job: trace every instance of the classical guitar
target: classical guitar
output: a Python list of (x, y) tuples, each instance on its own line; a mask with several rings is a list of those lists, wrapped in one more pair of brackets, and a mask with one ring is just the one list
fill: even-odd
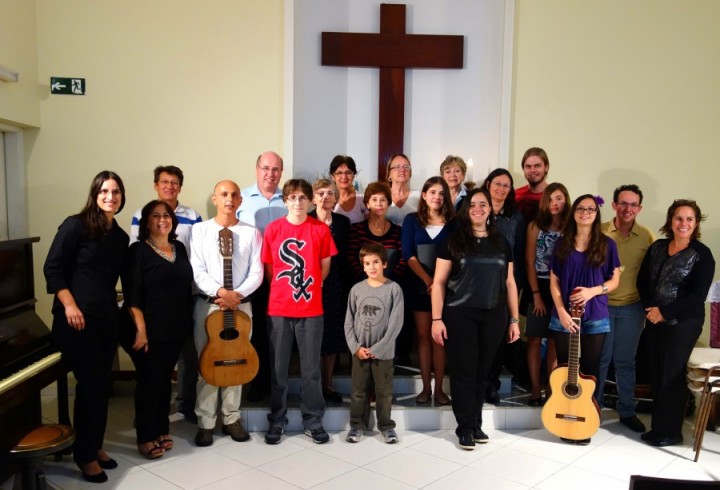
[[(199, 369), (204, 379), (211, 385), (222, 387), (246, 384), (256, 376), (259, 366), (259, 359), (257, 353), (250, 342), (251, 321), (248, 315), (244, 312), (236, 310), (217, 310), (208, 315), (205, 326), (208, 337), (208, 341), (199, 358)], [(219, 250), (223, 260), (224, 288), (233, 290), (232, 267), (233, 235), (231, 230), (224, 228), (219, 232)]]
[[(579, 372), (580, 345), (580, 333), (570, 333), (568, 367), (557, 367), (551, 374), (549, 381), (552, 393), (542, 410), (542, 421), (545, 428), (551, 433), (559, 437), (574, 440), (580, 440), (590, 438), (598, 429), (600, 425), (600, 413), (599, 408), (593, 396), (596, 383), (594, 377), (585, 375)], [(584, 306), (570, 305), (570, 312), (573, 322), (580, 327)]]

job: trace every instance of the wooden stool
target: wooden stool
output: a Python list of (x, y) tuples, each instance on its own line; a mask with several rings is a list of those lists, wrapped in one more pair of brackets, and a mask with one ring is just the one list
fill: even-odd
[(720, 366), (715, 366), (708, 369), (706, 373), (702, 388), (701, 397), (697, 414), (695, 426), (693, 434), (694, 438), (694, 442), (693, 449), (695, 453), (694, 462), (698, 461), (704, 435), (712, 409), (712, 406), (715, 399), (714, 395), (720, 392)]
[(73, 430), (70, 426), (50, 424), (37, 427), (24, 436), (20, 442), (10, 450), (10, 457), (19, 461), (20, 467), (20, 473), (16, 475), (14, 488), (25, 490), (42, 490), (46, 488), (45, 476), (42, 470), (43, 457), (50, 454), (66, 449), (73, 443), (75, 438)]

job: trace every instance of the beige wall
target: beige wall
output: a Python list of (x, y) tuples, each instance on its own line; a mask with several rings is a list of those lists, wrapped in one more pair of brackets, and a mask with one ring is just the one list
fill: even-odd
[(511, 149), (511, 170), (523, 182), (520, 159), (529, 146), (541, 146), (547, 150), (551, 163), (550, 179), (566, 183), (572, 197), (588, 192), (601, 194), (608, 203), (603, 209), (603, 219), (610, 219), (612, 212), (609, 203), (614, 187), (624, 183), (638, 183), (645, 193), (644, 208), (639, 220), (656, 230), (662, 223), (668, 206), (676, 198), (694, 198), (710, 218), (702, 225), (703, 239), (720, 261), (720, 195), (718, 191), (720, 143), (720, 65), (717, 61), (720, 50), (720, 2), (713, 0), (604, 0), (517, 0), (514, 69), (513, 123)]
[[(256, 155), (267, 149), (282, 151), (283, 1), (227, 0), (199, 1), (189, 0), (121, 0), (109, 2), (90, 0), (37, 0), (38, 83), (47, 85), (51, 76), (87, 78), (87, 96), (48, 95), (47, 86), (39, 101), (42, 116), (41, 129), (30, 136), (28, 164), (30, 233), (42, 237), (36, 251), (41, 265), (57, 227), (64, 217), (80, 210), (86, 198), (90, 180), (99, 170), (113, 169), (123, 178), (127, 193), (127, 206), (118, 216), (119, 223), (128, 231), (133, 211), (155, 196), (152, 183), (152, 170), (156, 165), (171, 163), (183, 168), (186, 179), (180, 201), (200, 211), (204, 218), (209, 217), (209, 196), (216, 181), (229, 177), (243, 186), (253, 182)], [(39, 309), (45, 315), (49, 310), (49, 298), (42, 294), (44, 280), (37, 270)]]
[(36, 126), (40, 125), (40, 112), (39, 108), (40, 88), (37, 84), (37, 47), (36, 6), (34, 1), (0, 0), (0, 64), (20, 73), (20, 81), (16, 83), (8, 83), (0, 80), (0, 122), (10, 123), (19, 127)]

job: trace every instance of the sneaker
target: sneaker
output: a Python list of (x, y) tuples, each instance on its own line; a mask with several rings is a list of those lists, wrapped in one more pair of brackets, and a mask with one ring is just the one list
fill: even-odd
[(213, 444), (213, 429), (206, 429), (198, 428), (195, 438), (195, 444), (199, 447), (205, 447), (209, 446)]
[(382, 432), (384, 439), (385, 443), (390, 444), (398, 443), (399, 439), (395, 430), (391, 428), (386, 430)]
[(471, 434), (463, 434), (459, 436), (459, 445), (462, 449), (469, 450), (474, 450), (475, 446), (475, 443), (473, 439), (473, 435)]
[(474, 442), (477, 443), (481, 443), (483, 444), (488, 442), (489, 438), (486, 433), (483, 432), (481, 428), (477, 428), (473, 430), (472, 437)]
[(282, 427), (276, 426), (271, 426), (266, 434), (264, 439), (267, 444), (275, 445), (281, 443), (281, 437), (284, 431)]
[(635, 415), (627, 417), (620, 417), (620, 422), (624, 425), (631, 429), (632, 431), (640, 433), (644, 433), (646, 429), (642, 421)]
[(237, 442), (244, 442), (249, 440), (250, 436), (248, 432), (242, 427), (240, 420), (238, 420), (231, 424), (222, 426), (222, 433), (225, 434), (230, 435), (233, 440)]
[(329, 441), (329, 435), (322, 426), (320, 426), (314, 429), (305, 429), (305, 435), (311, 437), (313, 441), (317, 444), (321, 444), (325, 443)]
[(360, 441), (364, 433), (363, 429), (357, 428), (351, 428), (346, 438), (346, 441), (352, 443), (356, 443)]

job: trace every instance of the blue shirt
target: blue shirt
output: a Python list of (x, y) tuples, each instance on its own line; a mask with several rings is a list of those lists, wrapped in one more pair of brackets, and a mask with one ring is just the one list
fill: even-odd
[(245, 188), (241, 190), (242, 199), (242, 203), (236, 214), (237, 218), (246, 223), (257, 227), (262, 233), (270, 222), (287, 215), (287, 209), (283, 201), (281, 188), (280, 190), (279, 186), (269, 200), (262, 194), (257, 183)]

